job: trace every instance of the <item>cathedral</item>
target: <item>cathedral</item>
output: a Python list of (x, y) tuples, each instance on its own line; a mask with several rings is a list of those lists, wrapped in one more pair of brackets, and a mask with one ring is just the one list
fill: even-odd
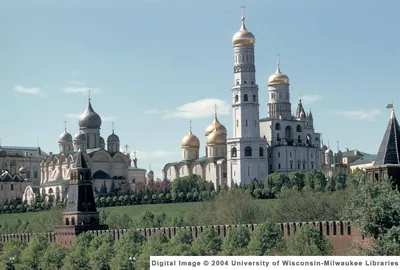
[(329, 166), (334, 163), (333, 152), (322, 144), (321, 135), (314, 130), (313, 116), (311, 110), (307, 113), (300, 98), (294, 115), (291, 110), (289, 83), (289, 77), (282, 73), (278, 59), (276, 72), (268, 78), (268, 117), (260, 119), (259, 108), (259, 90), (256, 81), (255, 55), (254, 51), (255, 37), (245, 26), (245, 19), (242, 8), (241, 29), (234, 34), (232, 39), (234, 59), (232, 97), (232, 137), (227, 139), (227, 129), (218, 121), (216, 113), (212, 123), (206, 130), (205, 134), (206, 138), (205, 157), (199, 157), (200, 141), (191, 131), (183, 138), (181, 146), (182, 150), (182, 161), (167, 163), (163, 170), (163, 178), (171, 180), (180, 177), (195, 174), (208, 181), (213, 182), (215, 186), (229, 187), (233, 185), (245, 186), (255, 179), (263, 182), (268, 174), (275, 172), (289, 173), (297, 170), (307, 171), (322, 167), (327, 161)]
[(137, 167), (137, 160), (136, 155), (133, 160), (134, 166), (130, 166), (132, 161), (129, 154), (120, 151), (120, 139), (114, 132), (114, 127), (112, 132), (107, 139), (107, 145), (104, 139), (100, 134), (100, 130), (102, 123), (102, 119), (93, 109), (90, 98), (86, 109), (79, 119), (79, 131), (74, 138), (68, 133), (66, 127), (58, 139), (59, 153), (55, 154), (52, 153), (40, 162), (40, 185), (26, 187), (23, 198), (29, 202), (33, 202), (38, 194), (42, 197), (63, 201), (68, 191), (70, 174), (74, 167), (78, 152), (81, 151), (83, 156), (91, 171), (93, 188), (94, 192), (99, 191), (104, 183), (108, 191), (113, 181), (117, 188), (124, 184), (131, 186), (135, 183), (145, 183), (146, 179), (146, 170)]

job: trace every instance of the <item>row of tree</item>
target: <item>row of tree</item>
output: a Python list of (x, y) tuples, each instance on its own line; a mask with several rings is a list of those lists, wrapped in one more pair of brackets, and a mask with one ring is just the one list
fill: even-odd
[(320, 256), (332, 254), (332, 246), (328, 240), (322, 236), (313, 227), (304, 227), (291, 239), (283, 239), (280, 229), (276, 224), (267, 221), (257, 227), (252, 233), (246, 227), (240, 227), (230, 230), (225, 238), (221, 238), (215, 231), (207, 229), (194, 240), (187, 230), (180, 230), (170, 241), (164, 234), (154, 234), (148, 240), (134, 230), (129, 231), (118, 241), (114, 241), (110, 233), (95, 237), (86, 233), (80, 235), (72, 246), (66, 247), (48, 243), (47, 239), (39, 236), (32, 239), (28, 245), (18, 241), (12, 241), (5, 243), (1, 249), (0, 264), (5, 267), (11, 264), (17, 269), (77, 269), (81, 270), (88, 269), (129, 269), (131, 263), (130, 256), (135, 258), (135, 269), (149, 269), (150, 256), (211, 256), (215, 255), (230, 256), (250, 255), (255, 256), (274, 255), (278, 254), (285, 255), (308, 255)]
[[(212, 182), (205, 181), (196, 175), (191, 175), (185, 177), (177, 178), (171, 182), (167, 180), (150, 182), (146, 185), (138, 185), (135, 190), (125, 187), (117, 188), (113, 181), (109, 193), (104, 182), (101, 189), (96, 195), (96, 203), (98, 207), (120, 206), (138, 204), (176, 203), (187, 202), (207, 201), (224, 192), (227, 189), (215, 188)], [(344, 190), (349, 185), (354, 186), (364, 181), (364, 173), (360, 171), (355, 171), (348, 176), (340, 172), (336, 173), (328, 180), (321, 170), (315, 169), (306, 173), (301, 171), (293, 172), (288, 175), (281, 173), (274, 173), (268, 176), (264, 182), (260, 182), (256, 180), (252, 181), (248, 186), (244, 187), (233, 186), (233, 188), (239, 188), (244, 189), (256, 199), (274, 199), (281, 192), (282, 188), (300, 191), (307, 190), (322, 192), (333, 192), (339, 190)], [(62, 208), (64, 203), (54, 200), (44, 200), (39, 196), (34, 204), (30, 205), (20, 200), (14, 200), (6, 203), (0, 207), (0, 213), (13, 213), (34, 212), (47, 210), (54, 206)]]

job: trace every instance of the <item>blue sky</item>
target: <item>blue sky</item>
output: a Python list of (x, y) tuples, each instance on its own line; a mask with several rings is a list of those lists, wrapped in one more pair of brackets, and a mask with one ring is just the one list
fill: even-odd
[(204, 130), (212, 120), (214, 102), (219, 104), (221, 121), (230, 133), (232, 124), (230, 109), (233, 63), (232, 35), (240, 28), (240, 4), (246, 5), (246, 27), (256, 35), (256, 66), (260, 100), (260, 117), (267, 116), (267, 77), (275, 71), (276, 53), (280, 52), (282, 71), (291, 78), (292, 104), (296, 104), (299, 91), (304, 96), (305, 110), (312, 109), (316, 131), (323, 133), (323, 139), (334, 145), (339, 141), (341, 148), (356, 148), (363, 152), (376, 153), (390, 115), (385, 106), (393, 101), (395, 108), (400, 97), (398, 74), (400, 69), (400, 40), (398, 34), (400, 1), (348, 0), (325, 1), (317, 0), (243, 0), (195, 1), (186, 0), (88, 1), (74, 0), (64, 1), (0, 1), (0, 87), (2, 104), (0, 137), (3, 145), (36, 146), (39, 140), (41, 148), (48, 152), (58, 150), (57, 140), (66, 119), (68, 131), (74, 135), (78, 131), (77, 116), (83, 112), (87, 104), (87, 89), (93, 89), (92, 102), (94, 109), (104, 118), (101, 132), (105, 140), (111, 132), (113, 120), (122, 145), (127, 144), (138, 152), (139, 166), (147, 169), (150, 162), (158, 177), (165, 162), (180, 160), (180, 144), (189, 127), (189, 119), (193, 119), (193, 132), (199, 137), (204, 155)]

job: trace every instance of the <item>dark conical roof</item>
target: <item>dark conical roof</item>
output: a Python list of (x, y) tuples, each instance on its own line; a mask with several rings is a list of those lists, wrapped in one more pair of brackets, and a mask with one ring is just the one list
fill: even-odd
[(381, 143), (377, 156), (374, 162), (374, 165), (396, 164), (400, 164), (400, 152), (399, 154), (400, 146), (400, 127), (395, 116), (393, 108), (392, 110), (390, 120)]
[(87, 162), (86, 161), (83, 155), (83, 153), (80, 149), (76, 156), (75, 163), (75, 168), (88, 168)]

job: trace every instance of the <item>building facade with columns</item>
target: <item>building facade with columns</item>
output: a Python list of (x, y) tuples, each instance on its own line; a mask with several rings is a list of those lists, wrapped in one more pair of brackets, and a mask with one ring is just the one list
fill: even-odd
[(55, 200), (63, 201), (68, 191), (69, 183), (70, 171), (74, 169), (74, 164), (78, 151), (81, 151), (84, 158), (91, 170), (93, 188), (94, 192), (100, 191), (102, 185), (106, 185), (108, 191), (113, 181), (117, 188), (124, 184), (130, 185), (141, 182), (145, 183), (145, 178), (146, 170), (137, 167), (137, 160), (136, 155), (133, 160), (134, 165), (130, 166), (132, 161), (128, 152), (121, 152), (120, 141), (119, 137), (115, 134), (114, 129), (107, 139), (107, 143), (101, 135), (100, 130), (102, 123), (101, 117), (95, 112), (89, 99), (88, 104), (86, 109), (79, 119), (79, 130), (73, 139), (65, 127), (58, 140), (59, 150), (58, 154), (51, 154), (40, 161), (40, 184), (35, 186), (27, 186), (24, 197), (30, 202), (34, 201), (35, 194), (35, 190), (39, 191), (41, 197), (50, 198), (51, 196)]
[(205, 143), (206, 141), (205, 151), (206, 155), (202, 157), (199, 156), (200, 148), (200, 141), (197, 136), (192, 133), (191, 126), (188, 133), (188, 134), (183, 137), (181, 145), (182, 159), (181, 161), (167, 163), (164, 167), (162, 174), (164, 179), (171, 180), (190, 175), (196, 175), (205, 180), (210, 181), (214, 184), (215, 187), (223, 187), (227, 185), (227, 173), (226, 162), (227, 146), (226, 142), (227, 130), (218, 120), (217, 114), (216, 112), (213, 121), (205, 130)]
[(0, 204), (2, 204), (22, 197), (25, 189), (28, 185), (36, 184), (40, 184), (40, 163), (42, 159), (48, 156), (48, 154), (44, 152), (38, 147), (28, 147), (6, 146), (0, 146)]

